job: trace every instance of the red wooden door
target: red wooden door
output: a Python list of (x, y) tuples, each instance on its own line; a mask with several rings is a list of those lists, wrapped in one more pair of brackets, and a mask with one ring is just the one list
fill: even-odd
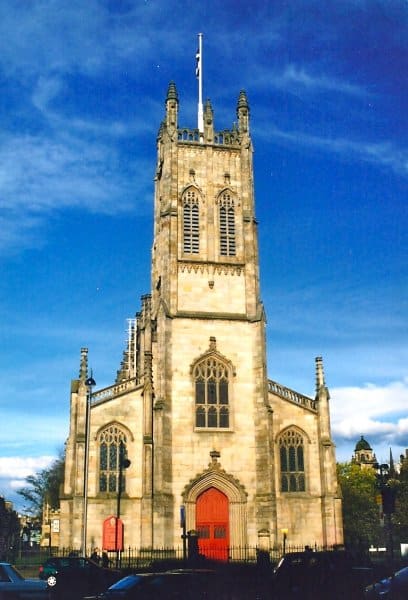
[(224, 560), (228, 560), (229, 532), (229, 502), (227, 496), (215, 488), (211, 487), (200, 495), (197, 499), (196, 504), (196, 529), (198, 533), (198, 540), (199, 552), (209, 558)]

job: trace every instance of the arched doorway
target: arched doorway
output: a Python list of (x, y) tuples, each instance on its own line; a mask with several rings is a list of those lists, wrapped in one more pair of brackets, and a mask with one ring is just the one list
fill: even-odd
[(210, 487), (198, 496), (196, 502), (196, 529), (198, 533), (198, 544), (200, 553), (208, 558), (223, 560), (228, 560), (229, 532), (229, 501), (226, 495), (214, 487)]

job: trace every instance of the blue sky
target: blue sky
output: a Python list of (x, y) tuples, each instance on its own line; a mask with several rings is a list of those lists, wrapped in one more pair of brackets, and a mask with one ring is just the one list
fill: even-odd
[(113, 383), (126, 340), (126, 320), (139, 309), (139, 297), (150, 290), (150, 261), (156, 133), (164, 114), (164, 100), (170, 79), (176, 82), (180, 103), (180, 126), (196, 127), (197, 83), (194, 73), (198, 31), (204, 34), (204, 98), (211, 98), (218, 130), (232, 127), (239, 90), (246, 89), (250, 101), (260, 246), (262, 296), (267, 313), (268, 377), (307, 395), (314, 395), (314, 357), (322, 354), (331, 395), (332, 425), (338, 460), (349, 460), (361, 434), (366, 436), (380, 460), (387, 460), (390, 446), (396, 458), (408, 447), (407, 241), (408, 125), (408, 4), (407, 0), (295, 0), (255, 1), (73, 0), (3, 0), (0, 5), (0, 352), (0, 493), (22, 506), (15, 492), (27, 475), (43, 467), (62, 449), (68, 433), (70, 380), (78, 375), (80, 347), (89, 347), (89, 359), (98, 388)]

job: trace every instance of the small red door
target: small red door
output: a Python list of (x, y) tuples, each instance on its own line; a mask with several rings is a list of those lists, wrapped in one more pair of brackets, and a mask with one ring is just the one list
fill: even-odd
[(199, 552), (208, 558), (223, 560), (228, 560), (229, 532), (229, 502), (227, 496), (215, 488), (211, 487), (200, 495), (197, 499), (196, 504), (196, 529), (198, 533), (198, 540)]

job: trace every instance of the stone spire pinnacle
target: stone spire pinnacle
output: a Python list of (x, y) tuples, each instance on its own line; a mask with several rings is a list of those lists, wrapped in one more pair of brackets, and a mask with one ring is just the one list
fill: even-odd
[(80, 366), (79, 375), (79, 380), (84, 383), (87, 379), (88, 375), (88, 348), (81, 348)]
[(246, 93), (244, 90), (241, 90), (239, 96), (237, 104), (238, 129), (240, 133), (249, 133), (249, 105)]
[(171, 81), (168, 88), (166, 99), (166, 120), (165, 118), (166, 125), (169, 130), (173, 131), (177, 129), (178, 123), (178, 96), (176, 87), (174, 82)]
[(169, 84), (169, 85), (166, 98), (166, 102), (170, 100), (175, 100), (177, 103), (178, 101), (178, 95), (175, 83), (172, 80)]
[(395, 477), (396, 473), (393, 456), (391, 447), (390, 449), (389, 458), (389, 474), (391, 478)]
[(324, 374), (323, 361), (322, 357), (316, 357), (315, 361), (316, 365), (316, 393), (318, 393), (320, 389), (325, 387), (325, 381)]
[(245, 90), (241, 90), (239, 96), (237, 106), (237, 110), (241, 108), (245, 108), (249, 110), (249, 105), (247, 97)]
[(214, 139), (214, 122), (213, 109), (211, 103), (209, 99), (207, 99), (204, 108), (204, 115), (203, 119), (204, 125), (204, 138), (207, 143), (212, 143)]

